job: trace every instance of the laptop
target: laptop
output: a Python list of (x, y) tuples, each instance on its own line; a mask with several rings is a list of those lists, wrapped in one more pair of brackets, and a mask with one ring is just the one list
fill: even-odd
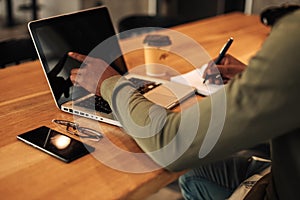
[[(148, 99), (153, 102), (168, 109), (172, 108), (185, 99), (194, 94), (195, 90), (188, 86), (160, 79), (129, 73), (121, 51), (117, 37), (112, 41), (109, 44), (113, 51), (106, 51), (99, 56), (98, 54), (91, 55), (92, 50), (101, 43), (112, 36), (116, 35), (107, 7), (103, 6), (61, 15), (29, 22), (28, 27), (31, 37), (33, 41), (49, 86), (56, 105), (62, 111), (107, 123), (119, 126), (122, 126), (114, 117), (111, 109), (106, 101), (100, 96), (96, 96), (90, 93), (80, 86), (73, 85), (70, 79), (70, 73), (73, 68), (79, 68), (82, 64), (66, 55), (71, 51), (94, 57), (101, 58), (112, 66), (117, 71), (135, 84), (137, 89)], [(116, 58), (112, 62), (110, 58)]]

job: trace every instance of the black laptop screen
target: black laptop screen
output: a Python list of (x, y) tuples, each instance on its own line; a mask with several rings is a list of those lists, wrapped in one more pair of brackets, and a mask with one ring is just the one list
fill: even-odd
[[(79, 66), (82, 64), (68, 57), (67, 52), (72, 51), (100, 58), (111, 64), (119, 73), (123, 74), (127, 72), (127, 69), (123, 57), (121, 56), (121, 51), (118, 42), (117, 37), (110, 41), (110, 51), (102, 52), (100, 56), (97, 53), (91, 54), (90, 53), (95, 47), (108, 38), (115, 35), (115, 33), (108, 11), (106, 7), (100, 7), (83, 11), (35, 21), (30, 23), (29, 26), (33, 39), (38, 51), (44, 69), (47, 75), (51, 89), (59, 106), (67, 101), (71, 100), (86, 94), (87, 92), (83, 88), (74, 90), (71, 82), (69, 78), (71, 69)], [(75, 90), (77, 94), (73, 94)]]

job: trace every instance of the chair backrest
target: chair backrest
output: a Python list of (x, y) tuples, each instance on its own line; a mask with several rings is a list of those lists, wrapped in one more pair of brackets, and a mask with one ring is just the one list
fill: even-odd
[(28, 37), (29, 38), (11, 39), (3, 41), (0, 41), (0, 68), (3, 68), (10, 65), (16, 65), (21, 63), (24, 62), (37, 59), (38, 57), (33, 44), (32, 40)]

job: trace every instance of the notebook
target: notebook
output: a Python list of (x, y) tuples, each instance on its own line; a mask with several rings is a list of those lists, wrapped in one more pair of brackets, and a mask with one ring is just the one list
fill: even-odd
[(207, 64), (206, 64), (202, 66), (184, 74), (183, 74), (176, 76), (171, 77), (171, 81), (179, 83), (188, 85), (192, 87), (196, 88), (197, 93), (201, 95), (208, 96), (214, 93), (223, 88), (224, 88), (224, 85), (219, 85), (207, 83), (203, 83), (204, 80), (203, 75), (204, 72), (207, 66)]
[[(81, 66), (81, 64), (67, 56), (67, 52), (71, 51), (100, 58), (107, 62), (117, 71), (133, 82), (137, 83), (137, 89), (147, 98), (151, 101), (168, 109), (172, 108), (185, 99), (194, 94), (194, 89), (188, 86), (160, 79), (129, 73), (120, 48), (118, 38), (110, 42), (110, 46), (114, 51), (108, 51), (101, 55), (102, 56), (89, 54), (96, 46), (110, 37), (115, 35), (115, 31), (107, 8), (102, 6), (75, 12), (61, 15), (29, 22), (28, 28), (38, 54), (43, 69), (57, 107), (62, 111), (100, 121), (119, 126), (122, 126), (114, 117), (112, 111), (102, 97), (90, 93), (80, 86), (74, 86), (70, 80), (69, 76), (72, 69)], [(110, 62), (109, 60), (114, 57), (118, 58)], [(147, 86), (140, 89), (141, 84)]]

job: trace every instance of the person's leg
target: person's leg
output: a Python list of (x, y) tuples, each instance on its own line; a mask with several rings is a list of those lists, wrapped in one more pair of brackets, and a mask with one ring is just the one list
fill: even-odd
[(243, 156), (237, 155), (225, 160), (217, 162), (194, 169), (181, 176), (179, 179), (179, 183), (183, 197), (186, 199), (203, 199), (207, 200), (211, 199), (215, 200), (228, 198), (241, 182), (254, 174), (259, 172), (271, 164), (269, 163), (262, 164), (258, 162), (252, 162), (248, 156)]
[(225, 187), (223, 187), (213, 182), (201, 177), (197, 176), (197, 173), (195, 173), (195, 170), (192, 170), (187, 173), (179, 178), (179, 183), (181, 190), (182, 196), (187, 200), (223, 200), (230, 196), (232, 194), (232, 190), (229, 189)]
[(248, 163), (247, 159), (242, 159), (238, 157), (232, 157), (232, 158), (217, 162), (194, 169), (181, 176), (179, 179), (179, 183), (183, 197), (186, 199), (203, 199), (207, 200), (212, 199), (214, 200), (223, 199), (223, 200), (229, 197), (237, 186), (244, 180), (247, 169)]

